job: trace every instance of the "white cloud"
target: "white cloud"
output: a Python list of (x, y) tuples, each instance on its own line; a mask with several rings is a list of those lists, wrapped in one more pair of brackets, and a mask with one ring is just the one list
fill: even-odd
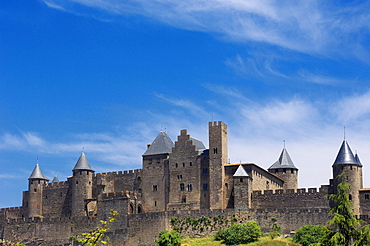
[[(331, 167), (343, 138), (343, 126), (341, 118), (347, 115), (354, 121), (368, 122), (370, 110), (370, 91), (360, 95), (351, 95), (346, 98), (341, 98), (335, 102), (321, 103), (310, 102), (298, 97), (276, 99), (266, 99), (264, 103), (255, 103), (235, 88), (231, 88), (215, 85), (204, 85), (224, 99), (220, 102), (227, 113), (222, 112), (223, 118), (219, 119), (224, 121), (229, 127), (229, 156), (232, 163), (245, 162), (254, 162), (267, 169), (279, 156), (283, 146), (283, 140), (286, 140), (286, 146), (293, 160), (300, 171), (300, 187), (325, 185), (331, 177)], [(199, 112), (204, 110), (200, 103), (192, 102), (190, 108), (185, 102), (184, 111), (191, 115), (183, 118), (168, 111), (159, 113), (147, 112), (147, 121), (136, 122), (119, 132), (112, 133), (85, 133), (72, 136), (68, 141), (59, 142), (49, 141), (34, 133), (26, 133), (14, 134), (6, 133), (1, 136), (0, 151), (27, 151), (31, 153), (47, 153), (57, 156), (71, 156), (73, 163), (77, 158), (77, 154), (84, 148), (89, 160), (98, 172), (139, 168), (141, 164), (141, 156), (146, 149), (146, 145), (154, 140), (160, 129), (158, 124), (154, 125), (153, 122), (164, 122), (170, 137), (175, 141), (181, 129), (188, 129), (189, 134), (208, 145), (207, 118), (192, 116), (194, 106)], [(370, 145), (370, 129), (369, 124), (354, 123), (347, 130), (347, 137), (353, 151), (358, 150), (364, 166), (364, 177), (370, 172), (366, 166), (370, 161), (370, 154), (367, 150)], [(182, 107), (183, 103), (176, 104), (173, 99), (168, 101), (169, 104)], [(45, 172), (52, 173), (51, 167)], [(217, 115), (218, 109), (214, 108)], [(178, 101), (188, 101), (183, 99)]]
[(55, 7), (67, 9), (72, 12), (76, 12), (77, 6), (83, 6), (88, 7), (92, 10), (101, 10), (114, 16), (124, 15), (141, 15), (179, 28), (219, 34), (228, 39), (240, 42), (246, 42), (250, 41), (266, 43), (309, 54), (324, 54), (331, 55), (338, 52), (345, 53), (352, 52), (352, 55), (357, 56), (356, 51), (360, 47), (366, 49), (360, 42), (361, 38), (352, 38), (355, 32), (357, 36), (361, 36), (362, 30), (369, 30), (369, 15), (367, 10), (370, 4), (339, 6), (330, 5), (319, 1), (251, 1), (191, 0), (187, 1), (167, 0), (129, 0), (125, 1), (113, 0), (43, 0), (50, 7)]

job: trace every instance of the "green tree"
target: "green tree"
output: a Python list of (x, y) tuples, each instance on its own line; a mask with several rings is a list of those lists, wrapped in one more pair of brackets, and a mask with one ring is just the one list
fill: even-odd
[(276, 223), (277, 221), (277, 220), (274, 216), (271, 220), (272, 222), (272, 226), (271, 230), (269, 234), (270, 238), (273, 239), (281, 235), (282, 234), (282, 230), (280, 226)]
[(117, 211), (111, 210), (110, 213), (113, 216), (109, 217), (107, 221), (102, 220), (100, 221), (101, 225), (101, 226), (96, 227), (93, 231), (86, 233), (82, 233), (82, 237), (80, 239), (79, 236), (71, 237), (71, 239), (80, 243), (79, 246), (89, 245), (92, 246), (97, 246), (103, 244), (107, 244), (109, 240), (109, 238), (108, 237), (105, 241), (104, 238), (105, 237), (104, 233), (111, 229), (107, 227), (116, 220), (115, 217), (118, 213)]
[(231, 225), (231, 227), (227, 229), (222, 229), (217, 232), (215, 236), (215, 240), (223, 240), (223, 243), (227, 245), (233, 245), (244, 244), (252, 242), (257, 241), (260, 236), (261, 238), (262, 234), (260, 228), (257, 222), (251, 221), (248, 222), (244, 224), (238, 223)]
[(181, 240), (182, 240), (181, 236), (178, 232), (174, 231), (169, 231), (171, 232), (165, 231), (163, 231), (159, 233), (159, 237), (156, 241), (156, 246), (180, 246), (181, 244)]
[[(349, 245), (357, 246), (370, 245), (370, 227), (368, 226), (361, 227), (361, 221), (356, 218), (353, 212), (353, 202), (349, 199), (350, 183), (343, 182), (338, 185), (337, 190), (337, 194), (333, 194), (329, 196), (329, 199), (337, 205), (332, 207), (329, 214), (332, 218), (327, 222), (329, 230), (323, 238), (319, 245), (328, 246), (351, 246)], [(343, 180), (343, 174), (338, 177)]]
[(293, 238), (293, 242), (302, 244), (303, 246), (307, 246), (314, 243), (319, 243), (322, 239), (329, 231), (329, 230), (326, 226), (318, 225), (305, 225), (297, 230)]

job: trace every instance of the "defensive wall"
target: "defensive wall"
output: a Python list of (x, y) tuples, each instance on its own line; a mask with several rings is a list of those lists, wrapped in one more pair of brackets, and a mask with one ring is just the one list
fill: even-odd
[(329, 185), (324, 185), (319, 188), (321, 189), (313, 188), (287, 189), (285, 190), (281, 189), (275, 190), (253, 191), (252, 194), (252, 208), (275, 208), (278, 206), (281, 208), (329, 208), (329, 202), (327, 196), (329, 193)]

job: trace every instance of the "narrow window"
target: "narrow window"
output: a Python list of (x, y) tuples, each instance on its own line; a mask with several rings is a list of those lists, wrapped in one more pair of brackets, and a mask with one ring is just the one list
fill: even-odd
[(184, 191), (185, 189), (184, 183), (181, 183), (180, 186), (180, 191)]
[(192, 166), (192, 162), (190, 162), (189, 165)]
[(204, 175), (208, 175), (209, 173), (209, 169), (207, 168), (203, 168), (202, 171), (203, 176)]
[(189, 190), (187, 191), (192, 191), (192, 184), (188, 184), (187, 189)]
[(157, 191), (158, 189), (157, 185), (153, 185), (153, 191)]
[(185, 163), (183, 163), (183, 167), (185, 167)]
[(34, 192), (37, 192), (37, 189), (34, 189)]
[(184, 203), (186, 203), (186, 196), (184, 195), (183, 194), (181, 202)]
[(178, 163), (176, 163), (176, 169), (178, 167)]
[(214, 148), (213, 150), (214, 154), (217, 154), (218, 152), (217, 148)]
[(349, 194), (349, 200), (352, 200), (352, 196), (353, 195)]
[(243, 178), (240, 178), (240, 182), (243, 182)]
[(138, 213), (142, 213), (143, 212), (142, 207), (140, 204), (138, 207)]
[(132, 203), (130, 203), (130, 212), (131, 214), (134, 213), (134, 207)]
[(291, 173), (294, 174), (294, 170), (292, 169), (291, 168)]
[(369, 199), (369, 194), (365, 194), (365, 199)]
[(208, 183), (203, 183), (203, 190), (208, 190)]
[(38, 184), (40, 184), (40, 180), (38, 180)]
[(78, 184), (78, 181), (76, 181), (76, 184)]
[(154, 201), (154, 206), (157, 206), (157, 201)]

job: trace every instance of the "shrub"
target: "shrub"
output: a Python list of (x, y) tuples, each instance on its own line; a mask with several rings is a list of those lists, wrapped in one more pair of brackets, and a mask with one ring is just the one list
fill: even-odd
[(156, 241), (156, 246), (180, 246), (181, 244), (181, 240), (182, 240), (181, 236), (178, 232), (174, 231), (169, 232), (167, 231), (163, 231), (159, 233), (159, 237)]
[(329, 230), (326, 226), (318, 225), (305, 225), (297, 230), (296, 233), (293, 238), (293, 242), (299, 243), (303, 245), (303, 246), (307, 246), (311, 244), (320, 242), (322, 238), (326, 235)]
[(248, 221), (250, 222), (248, 222), (244, 224), (237, 223), (239, 224), (233, 224), (230, 228), (226, 229), (222, 229), (217, 232), (215, 236), (216, 241), (217, 240), (223, 240), (223, 243), (227, 245), (233, 245), (244, 244), (252, 242), (257, 241), (260, 236), (262, 236), (262, 234), (259, 226), (256, 222), (252, 221)]

